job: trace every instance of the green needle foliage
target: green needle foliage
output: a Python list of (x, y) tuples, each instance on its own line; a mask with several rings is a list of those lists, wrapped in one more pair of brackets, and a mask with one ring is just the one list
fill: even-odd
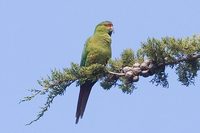
[(46, 102), (37, 116), (36, 119), (26, 125), (29, 125), (36, 121), (40, 119), (49, 108), (55, 97), (59, 95), (63, 95), (66, 90), (71, 84), (75, 82), (77, 86), (84, 83), (87, 79), (94, 80), (94, 81), (99, 80), (102, 88), (108, 90), (113, 87), (117, 87), (122, 90), (122, 92), (129, 94), (136, 88), (135, 83), (139, 80), (139, 76), (147, 77), (154, 76), (150, 82), (156, 85), (162, 85), (164, 88), (169, 86), (168, 80), (167, 82), (168, 74), (164, 69), (168, 66), (173, 69), (175, 68), (175, 71), (178, 76), (178, 80), (184, 85), (188, 86), (195, 83), (195, 77), (197, 77), (197, 73), (200, 68), (200, 64), (199, 60), (200, 56), (200, 36), (195, 35), (187, 38), (180, 39), (176, 39), (173, 37), (165, 37), (160, 39), (150, 38), (142, 44), (141, 48), (135, 53), (131, 49), (127, 49), (123, 51), (120, 58), (116, 59), (110, 60), (107, 66), (105, 66), (98, 64), (94, 64), (88, 67), (81, 67), (77, 64), (72, 63), (70, 68), (66, 68), (62, 70), (52, 70), (50, 76), (44, 79), (38, 81), (39, 85), (43, 88), (39, 90), (35, 89), (30, 90), (32, 95), (25, 97), (20, 102), (28, 101), (32, 100), (35, 96), (42, 95), (48, 96)]

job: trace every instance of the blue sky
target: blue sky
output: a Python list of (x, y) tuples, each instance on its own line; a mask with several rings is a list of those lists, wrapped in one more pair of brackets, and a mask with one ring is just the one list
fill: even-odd
[(24, 125), (34, 118), (42, 105), (45, 101), (45, 97), (39, 97), (28, 103), (18, 104), (19, 100), (24, 96), (29, 95), (27, 89), (39, 87), (36, 81), (49, 74), (51, 69), (69, 67), (71, 62), (79, 63), (83, 46), (86, 39), (93, 33), (95, 25), (104, 20), (109, 20), (113, 22), (115, 30), (113, 37), (112, 50), (112, 58), (117, 58), (125, 48), (131, 48), (136, 51), (148, 37), (160, 38), (165, 36), (184, 37), (199, 33), (200, 17), (199, 18), (200, 7), (200, 0), (125, 0), (121, 1), (111, 0), (103, 0), (99, 1), (89, 0), (80, 1), (76, 0), (0, 0), (0, 61), (1, 59), (0, 72), (1, 91), (0, 102), (1, 107), (0, 114), (0, 131), (8, 133), (35, 133), (46, 132), (50, 133), (57, 132), (62, 133), (71, 132), (73, 133), (86, 132), (104, 133), (109, 132), (121, 133), (122, 132), (131, 133), (135, 132), (140, 133), (189, 133), (199, 133), (200, 129), (199, 125), (200, 121), (200, 108), (199, 104), (200, 98), (200, 88), (199, 77), (196, 78), (196, 85), (187, 87), (183, 86), (178, 82), (173, 70), (168, 69), (170, 86), (167, 89), (160, 86), (157, 87), (148, 82), (151, 78), (141, 78), (137, 85), (138, 89), (134, 91), (132, 95), (123, 94), (118, 88), (113, 88), (109, 91), (102, 90), (97, 83), (91, 93), (84, 117), (77, 126), (75, 124), (75, 113), (79, 90), (75, 85), (68, 88), (64, 96), (57, 97), (50, 109), (43, 118), (29, 126)]

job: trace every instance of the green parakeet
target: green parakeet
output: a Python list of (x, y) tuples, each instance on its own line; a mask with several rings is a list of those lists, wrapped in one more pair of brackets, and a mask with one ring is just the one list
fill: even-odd
[[(99, 23), (96, 27), (93, 35), (92, 36), (88, 38), (85, 44), (82, 55), (80, 66), (89, 66), (96, 63), (104, 65), (106, 65), (108, 61), (111, 57), (111, 35), (113, 31), (113, 26), (112, 22), (108, 21), (104, 21), (104, 22)], [(82, 119), (85, 109), (88, 99), (90, 93), (93, 86), (97, 81), (86, 80), (83, 84), (80, 85), (80, 91), (77, 105), (76, 116), (76, 125), (78, 122), (80, 117)]]

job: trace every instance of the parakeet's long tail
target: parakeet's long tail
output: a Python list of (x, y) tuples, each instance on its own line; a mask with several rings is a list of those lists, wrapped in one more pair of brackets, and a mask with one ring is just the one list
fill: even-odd
[(78, 101), (76, 113), (76, 124), (78, 123), (80, 116), (82, 119), (86, 106), (89, 96), (90, 93), (93, 86), (96, 82), (97, 81), (86, 81), (84, 84), (80, 85), (80, 91)]

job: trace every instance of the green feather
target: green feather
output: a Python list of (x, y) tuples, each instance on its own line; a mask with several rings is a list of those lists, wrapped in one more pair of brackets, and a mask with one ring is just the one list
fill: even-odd
[[(96, 63), (104, 65), (106, 65), (108, 61), (111, 57), (111, 41), (112, 27), (112, 23), (108, 21), (104, 21), (96, 26), (94, 34), (89, 38), (87, 40), (84, 46), (81, 59), (80, 66), (89, 66)], [(86, 80), (85, 83), (80, 85), (80, 90), (78, 102), (77, 106), (76, 117), (76, 123), (78, 123), (80, 116), (82, 119), (89, 95), (93, 86), (97, 81)]]
[(96, 26), (94, 34), (89, 38), (87, 40), (84, 46), (83, 53), (82, 51), (82, 56), (80, 65), (83, 66), (88, 66), (95, 63), (104, 64), (106, 64), (109, 59), (110, 57), (111, 59), (111, 36), (108, 34), (113, 31), (110, 31), (110, 29), (107, 29), (105, 25), (105, 24), (109, 24), (112, 23), (108, 21), (104, 21)]

